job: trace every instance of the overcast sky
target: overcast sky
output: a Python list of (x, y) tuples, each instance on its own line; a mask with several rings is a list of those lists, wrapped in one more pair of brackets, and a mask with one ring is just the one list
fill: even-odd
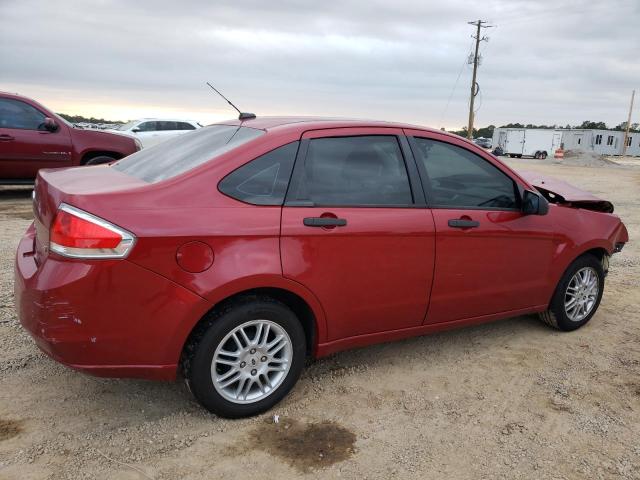
[[(481, 44), (482, 61), (478, 79), (480, 87), (476, 125), (513, 123), (575, 124), (584, 120), (603, 121), (612, 126), (626, 120), (631, 89), (640, 89), (640, 0), (580, 1), (575, 0), (393, 1), (199, 0), (60, 0), (56, 1), (0, 0), (0, 90), (23, 93), (60, 112), (122, 120), (150, 116), (178, 116), (208, 122), (235, 116), (233, 111), (203, 84), (208, 79), (243, 109), (261, 115), (327, 115), (404, 121), (436, 127), (459, 127), (466, 124), (471, 70), (466, 60), (471, 51), (473, 28), (466, 21), (482, 18), (498, 26), (482, 31), (490, 40)], [(634, 121), (640, 121), (640, 97), (634, 112)]]

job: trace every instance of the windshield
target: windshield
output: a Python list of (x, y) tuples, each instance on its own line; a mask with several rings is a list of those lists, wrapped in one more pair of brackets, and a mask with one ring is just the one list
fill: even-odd
[(154, 183), (177, 176), (207, 162), (264, 134), (263, 130), (240, 126), (214, 125), (207, 127), (201, 128), (165, 141), (150, 148), (145, 148), (115, 163), (112, 167), (122, 172), (150, 183)]
[(115, 127), (114, 130), (119, 130), (121, 131), (128, 130), (134, 126), (137, 122), (138, 121), (131, 121), (129, 122), (128, 122), (119, 126)]

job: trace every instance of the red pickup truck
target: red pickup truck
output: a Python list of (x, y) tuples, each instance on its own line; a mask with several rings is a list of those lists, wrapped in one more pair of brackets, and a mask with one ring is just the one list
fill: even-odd
[(139, 141), (126, 135), (77, 128), (35, 101), (17, 94), (0, 92), (0, 184), (11, 184), (32, 183), (39, 169), (85, 165), (92, 165), (114, 161), (137, 151), (141, 148)]

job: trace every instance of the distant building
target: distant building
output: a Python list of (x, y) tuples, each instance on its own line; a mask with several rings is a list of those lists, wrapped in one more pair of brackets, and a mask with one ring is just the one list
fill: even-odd
[[(608, 130), (582, 129), (563, 130), (562, 141), (565, 150), (592, 152), (603, 155), (621, 155), (624, 136), (624, 132)], [(639, 140), (640, 135), (636, 135)]]
[(635, 156), (640, 156), (640, 132), (630, 132), (627, 138), (627, 150), (625, 154)]

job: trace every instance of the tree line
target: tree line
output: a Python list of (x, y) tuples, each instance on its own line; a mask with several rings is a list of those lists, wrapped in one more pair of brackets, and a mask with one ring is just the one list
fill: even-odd
[[(540, 129), (587, 129), (610, 130), (624, 131), (628, 122), (623, 122), (611, 128), (607, 126), (605, 122), (595, 122), (587, 120), (578, 125), (569, 125), (563, 126), (555, 124), (553, 125), (541, 125), (514, 123), (510, 123), (502, 126), (499, 128), (517, 128)], [(489, 125), (478, 129), (474, 128), (473, 133), (474, 138), (482, 137), (487, 138), (492, 138), (494, 129), (497, 127), (493, 125)], [(465, 137), (467, 136), (468, 127), (464, 126), (459, 130), (449, 132)], [(640, 123), (631, 123), (630, 127), (630, 131), (636, 133), (640, 133)]]
[(60, 113), (56, 113), (61, 117), (71, 123), (81, 123), (104, 124), (121, 124), (126, 122), (120, 121), (106, 120), (102, 118), (89, 117), (85, 117), (81, 115), (72, 115)]

